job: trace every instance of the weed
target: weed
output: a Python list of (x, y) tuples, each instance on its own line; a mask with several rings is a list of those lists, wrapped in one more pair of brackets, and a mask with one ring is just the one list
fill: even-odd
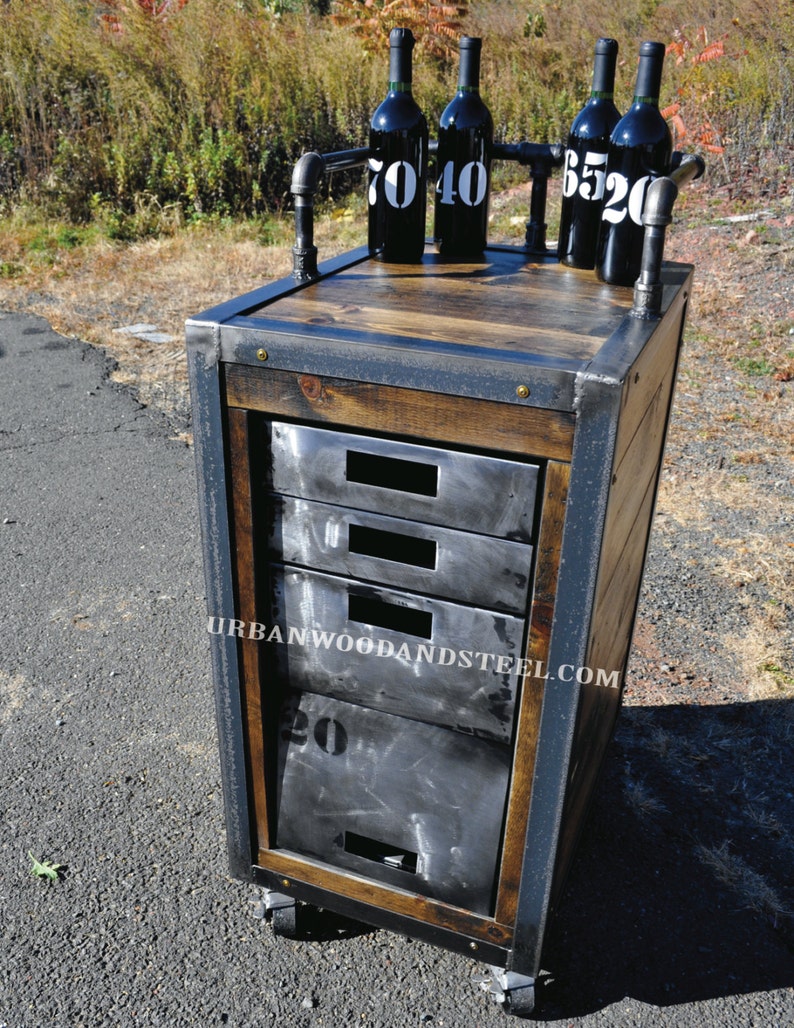
[(665, 813), (667, 809), (662, 802), (655, 797), (646, 786), (644, 782), (639, 781), (627, 776), (624, 791), (630, 807), (640, 819), (651, 818), (661, 813)]
[(431, 0), (344, 0), (335, 0), (333, 13), (330, 18), (335, 24), (351, 28), (361, 39), (366, 50), (384, 52), (388, 50), (389, 31), (394, 27), (405, 27), (412, 30), (419, 48), (426, 53), (444, 60), (450, 59), (456, 51), (456, 42), (462, 26), (460, 19), (467, 13), (468, 3), (447, 4)]
[(772, 675), (778, 687), (789, 689), (794, 688), (794, 674), (787, 671), (777, 661), (771, 660), (767, 660), (760, 665), (759, 670)]
[(718, 847), (698, 846), (696, 851), (700, 860), (711, 869), (718, 881), (732, 889), (738, 894), (745, 907), (757, 911), (770, 919), (775, 926), (783, 919), (790, 916), (790, 912), (786, 910), (775, 890), (738, 855), (730, 852), (730, 841), (725, 841)]
[(180, 209), (182, 219), (210, 214), (250, 216), (281, 209), (288, 200), (292, 166), (303, 149), (330, 151), (364, 144), (371, 114), (382, 98), (388, 73), (383, 48), (395, 20), (416, 30), (421, 58), (415, 62), (414, 90), (432, 125), (454, 90), (456, 38), (463, 32), (484, 36), (481, 87), (501, 140), (561, 141), (590, 87), (593, 40), (606, 33), (623, 44), (616, 88), (620, 107), (630, 102), (636, 41), (642, 37), (672, 40), (663, 89), (680, 144), (724, 148), (726, 178), (740, 195), (744, 169), (760, 166), (754, 155), (768, 150), (771, 188), (783, 188), (790, 168), (778, 155), (794, 142), (789, 112), (794, 102), (793, 70), (783, 56), (794, 43), (782, 0), (773, 3), (765, 21), (721, 0), (695, 34), (682, 27), (690, 13), (682, 2), (603, 5), (583, 0), (575, 18), (556, 0), (447, 3), (437, 0), (244, 0), (228, 5), (212, 0), (116, 0), (81, 5), (63, 0), (11, 0), (0, 7), (0, 198), (5, 205), (23, 197), (51, 215), (79, 224), (100, 215), (116, 239), (141, 239), (156, 230), (151, 211), (142, 216), (139, 197), (154, 197), (161, 210)]
[(36, 859), (29, 850), (28, 855), (31, 862), (30, 873), (33, 876), (50, 880), (58, 880), (64, 865), (45, 860), (41, 861)]
[(756, 376), (770, 375), (775, 373), (775, 367), (764, 358), (736, 357), (732, 358), (733, 362), (738, 369), (749, 375)]

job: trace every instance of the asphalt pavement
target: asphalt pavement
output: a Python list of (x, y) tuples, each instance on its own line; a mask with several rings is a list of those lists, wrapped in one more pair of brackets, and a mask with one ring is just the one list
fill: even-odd
[[(0, 997), (0, 1028), (96, 1028), (101, 1025), (362, 1026), (388, 1028), (423, 1025), (469, 1028), (514, 1024), (471, 980), (478, 964), (430, 946), (325, 915), (309, 918), (301, 941), (277, 938), (257, 914), (257, 891), (230, 878), (227, 869), (199, 539), (193, 453), (170, 422), (109, 380), (110, 366), (101, 352), (55, 333), (41, 318), (0, 313)], [(705, 873), (686, 859), (680, 838), (638, 837), (636, 823), (615, 794), (609, 770), (599, 791), (564, 904), (551, 935), (548, 961), (555, 976), (542, 991), (538, 1018), (551, 1025), (770, 1028), (794, 1025), (794, 958), (777, 934), (753, 915), (715, 904)], [(61, 865), (57, 881), (32, 875), (30, 856)]]

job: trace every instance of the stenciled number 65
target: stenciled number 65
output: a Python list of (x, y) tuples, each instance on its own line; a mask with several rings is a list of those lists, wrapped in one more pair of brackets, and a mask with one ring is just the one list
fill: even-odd
[(607, 154), (589, 151), (585, 153), (584, 163), (581, 168), (581, 177), (577, 171), (579, 164), (579, 156), (574, 150), (568, 149), (566, 153), (564, 170), (563, 193), (564, 197), (569, 198), (578, 193), (581, 198), (588, 201), (598, 201), (603, 198), (605, 189), (605, 168), (607, 161)]

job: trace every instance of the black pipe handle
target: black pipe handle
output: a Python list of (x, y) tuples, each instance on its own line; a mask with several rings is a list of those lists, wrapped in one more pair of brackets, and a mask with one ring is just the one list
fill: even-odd
[(358, 148), (321, 155), (315, 152), (304, 154), (295, 165), (291, 185), (295, 208), (295, 244), (293, 248), (293, 277), (299, 281), (309, 281), (318, 277), (317, 248), (314, 242), (314, 198), (322, 175), (327, 172), (351, 169), (365, 164), (370, 156), (370, 148)]
[(702, 157), (693, 154), (675, 155), (678, 163), (670, 175), (656, 179), (649, 186), (643, 210), (642, 220), (645, 227), (640, 272), (634, 286), (632, 316), (643, 319), (654, 319), (660, 316), (663, 290), (661, 271), (664, 249), (666, 228), (672, 221), (672, 210), (680, 188), (703, 175), (705, 171), (705, 163)]

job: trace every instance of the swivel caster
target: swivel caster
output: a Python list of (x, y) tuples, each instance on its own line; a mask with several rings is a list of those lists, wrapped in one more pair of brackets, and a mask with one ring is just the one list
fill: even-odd
[(496, 1002), (501, 1004), (506, 1013), (517, 1017), (526, 1018), (533, 1013), (535, 1006), (535, 979), (531, 977), (497, 967), (493, 967), (475, 978), (483, 990), (489, 993)]
[(265, 911), (269, 916), (273, 933), (277, 936), (292, 939), (297, 938), (297, 903), (293, 898), (266, 889), (264, 897)]

